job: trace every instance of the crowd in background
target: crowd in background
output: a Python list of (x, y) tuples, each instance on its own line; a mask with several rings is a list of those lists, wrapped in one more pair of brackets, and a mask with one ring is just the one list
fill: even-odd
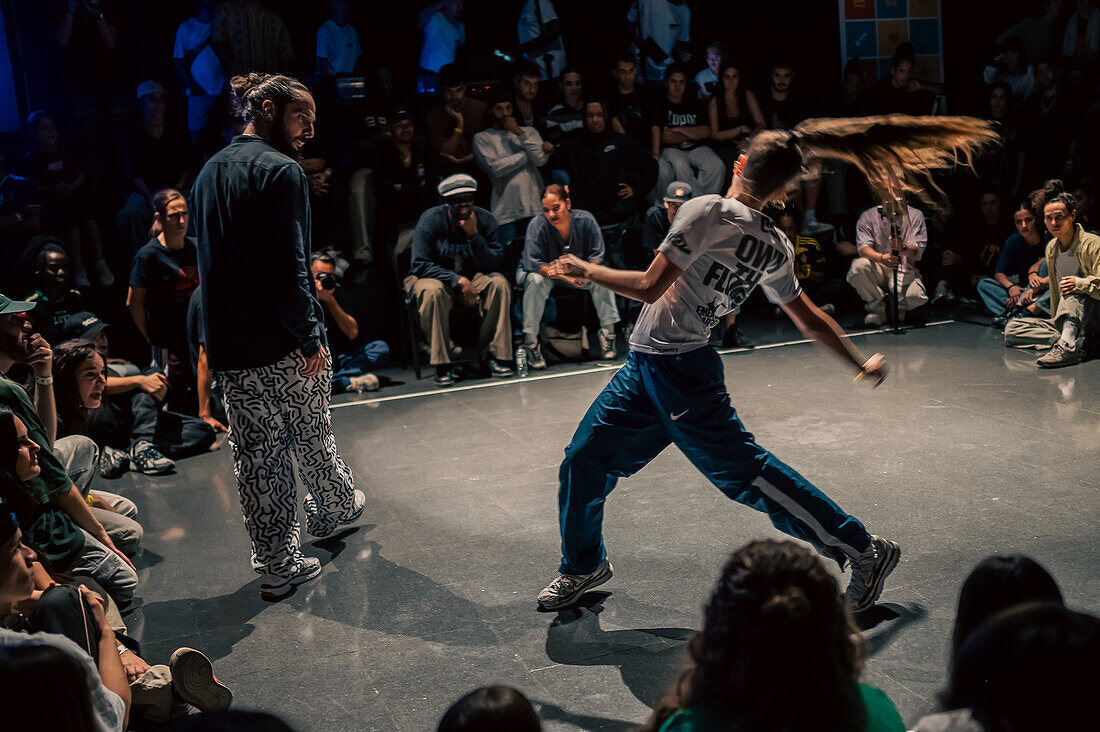
[[(310, 185), (313, 278), (335, 360), (334, 391), (377, 389), (391, 349), (435, 367), (435, 384), (443, 388), (466, 375), (506, 376), (587, 354), (611, 361), (621, 354), (638, 309), (591, 283), (552, 283), (545, 267), (564, 252), (626, 268), (645, 268), (684, 203), (699, 195), (724, 194), (741, 151), (760, 129), (789, 129), (807, 117), (942, 113), (967, 106), (936, 80), (916, 78), (914, 47), (900, 43), (885, 79), (868, 78), (858, 58), (849, 61), (828, 93), (802, 88), (799, 61), (776, 55), (762, 79), (746, 73), (733, 38), (700, 37), (687, 0), (636, 0), (626, 18), (634, 42), (595, 78), (584, 77), (566, 51), (568, 34), (552, 0), (515, 2), (514, 36), (501, 45), (505, 72), (488, 80), (464, 53), (467, 19), (461, 0), (434, 2), (420, 12), (421, 49), (414, 88), (395, 88), (392, 68), (365, 65), (358, 29), (348, 21), (348, 0), (331, 0), (313, 47), (294, 47), (285, 24), (262, 0), (200, 0), (165, 49), (177, 78), (148, 79), (125, 90), (111, 81), (116, 49), (128, 44), (112, 2), (65, 0), (52, 18), (51, 37), (69, 65), (67, 106), (29, 113), (23, 143), (0, 150), (0, 406), (7, 448), (20, 451), (3, 473), (3, 496), (41, 563), (33, 566), (35, 601), (69, 576), (85, 578), (121, 613), (98, 634), (117, 643), (127, 682), (137, 685), (151, 669), (125, 641), (123, 617), (136, 591), (141, 538), (136, 506), (123, 496), (91, 488), (96, 472), (108, 479), (129, 469), (152, 475), (172, 473), (175, 461), (216, 447), (226, 429), (215, 376), (206, 365), (201, 312), (189, 188), (203, 162), (244, 128), (225, 103), (227, 83), (236, 73), (307, 71), (318, 121), (300, 159)], [(1088, 0), (1049, 0), (1003, 33), (983, 70), (983, 116), (999, 123), (1004, 144), (943, 181), (946, 206), (907, 202), (900, 242), (864, 182), (840, 165), (812, 172), (770, 216), (793, 244), (799, 280), (817, 304), (871, 326), (919, 318), (931, 307), (983, 311), (1011, 345), (1049, 348), (1039, 365), (1062, 366), (1087, 358), (1095, 319), (1090, 300), (1100, 294), (1095, 175), (1100, 163), (1100, 11)], [(813, 697), (841, 709), (875, 702), (857, 683), (860, 653), (848, 645), (844, 611), (810, 612), (831, 618), (836, 682)], [(691, 680), (651, 728), (688, 729), (685, 708), (705, 713), (731, 669), (708, 670), (700, 656), (707, 628), (693, 641)], [(1066, 638), (1068, 655), (1096, 629), (1060, 606), (1032, 608), (1026, 621), (1010, 615), (981, 642), (1010, 637), (1028, 659), (1026, 623), (1048, 623)], [(817, 607), (813, 588), (780, 588), (743, 611), (712, 600), (711, 609), (786, 622)], [(945, 702), (975, 710), (975, 722), (997, 730), (983, 704), (1011, 703), (1011, 691), (977, 689), (958, 667)], [(749, 346), (736, 321), (774, 316), (760, 297), (714, 328), (715, 345)], [(132, 117), (129, 149), (94, 149), (95, 129), (121, 114)], [(797, 564), (809, 583), (819, 569), (791, 545), (765, 545), (741, 549)], [(108, 691), (126, 698), (113, 665), (97, 668)], [(226, 700), (170, 695), (169, 700), (217, 710)], [(523, 704), (500, 690), (482, 693), (479, 703)], [(29, 556), (16, 538), (10, 557)]]

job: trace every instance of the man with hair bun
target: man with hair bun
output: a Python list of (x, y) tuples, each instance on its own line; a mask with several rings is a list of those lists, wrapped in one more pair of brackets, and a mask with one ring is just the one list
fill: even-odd
[(244, 131), (207, 162), (195, 183), (193, 194), (198, 239), (201, 303), (205, 318), (200, 327), (209, 365), (223, 385), (239, 491), (252, 549), (252, 567), (264, 576), (260, 596), (271, 601), (291, 593), (296, 585), (320, 575), (320, 561), (303, 555), (295, 506), (294, 461), (308, 490), (304, 505), (307, 531), (321, 539), (362, 515), (366, 496), (354, 488), (353, 475), (336, 450), (329, 410), (332, 370), (321, 307), (315, 295), (308, 260), (311, 249), (309, 187), (298, 159), (302, 146), (313, 136), (316, 106), (307, 88), (292, 77), (254, 73), (232, 78), (232, 100), (246, 123)]

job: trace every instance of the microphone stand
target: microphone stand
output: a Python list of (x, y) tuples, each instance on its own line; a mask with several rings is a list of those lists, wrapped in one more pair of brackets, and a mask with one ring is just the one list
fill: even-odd
[(901, 243), (904, 220), (908, 212), (904, 196), (887, 195), (883, 197), (883, 202), (881, 209), (883, 217), (887, 219), (889, 226), (889, 239), (893, 255), (898, 261), (898, 267), (893, 270), (891, 297), (892, 310), (891, 317), (894, 334), (900, 334), (900, 310), (899, 275), (901, 259)]

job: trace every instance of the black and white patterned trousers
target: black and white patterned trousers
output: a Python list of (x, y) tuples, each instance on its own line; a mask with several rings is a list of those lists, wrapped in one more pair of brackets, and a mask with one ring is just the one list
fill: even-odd
[(295, 461), (308, 493), (304, 505), (310, 533), (331, 531), (339, 520), (354, 509), (354, 480), (351, 472), (338, 453), (330, 419), (331, 356), (320, 374), (307, 378), (299, 374), (305, 359), (296, 351), (276, 363), (261, 368), (217, 372), (223, 386), (236, 474), (245, 523), (251, 540), (253, 570), (286, 577), (296, 571), (303, 559), (296, 507)]

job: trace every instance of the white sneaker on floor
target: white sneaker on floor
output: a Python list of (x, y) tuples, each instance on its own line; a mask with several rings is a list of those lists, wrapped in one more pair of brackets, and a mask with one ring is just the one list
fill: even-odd
[(320, 539), (326, 538), (334, 534), (341, 526), (349, 524), (357, 520), (363, 513), (365, 506), (365, 493), (357, 488), (354, 492), (353, 505), (349, 512), (335, 521), (322, 523), (316, 520), (317, 505), (313, 495), (307, 495), (304, 504), (307, 515), (306, 528), (309, 534)]
[(532, 346), (529, 345), (521, 346), (527, 350), (528, 358), (528, 368), (534, 370), (543, 370), (547, 368), (547, 363), (541, 351), (540, 343)]
[(614, 360), (616, 357), (615, 336), (613, 330), (609, 333), (602, 328), (597, 332), (600, 353), (603, 360)]
[(859, 556), (851, 559), (851, 579), (845, 594), (851, 609), (855, 614), (872, 608), (882, 592), (885, 579), (896, 567), (901, 554), (900, 546), (895, 542), (872, 535), (871, 542), (867, 550)]
[(290, 575), (286, 576), (270, 574), (265, 574), (260, 587), (260, 595), (262, 599), (270, 601), (277, 600), (290, 594), (297, 586), (318, 576), (321, 572), (321, 565), (319, 559), (307, 556), (297, 570)]
[(573, 604), (587, 591), (608, 581), (613, 576), (613, 568), (610, 562), (605, 558), (593, 572), (585, 575), (577, 575), (559, 574), (537, 597), (539, 605), (545, 610), (555, 610), (564, 608)]
[(180, 699), (203, 712), (226, 710), (231, 705), (233, 696), (231, 690), (215, 676), (211, 662), (202, 652), (191, 648), (181, 647), (172, 654), (169, 663), (174, 690)]
[(875, 326), (875, 327), (883, 325), (886, 321), (885, 313), (873, 312), (868, 312), (864, 318), (864, 324), (868, 326)]

